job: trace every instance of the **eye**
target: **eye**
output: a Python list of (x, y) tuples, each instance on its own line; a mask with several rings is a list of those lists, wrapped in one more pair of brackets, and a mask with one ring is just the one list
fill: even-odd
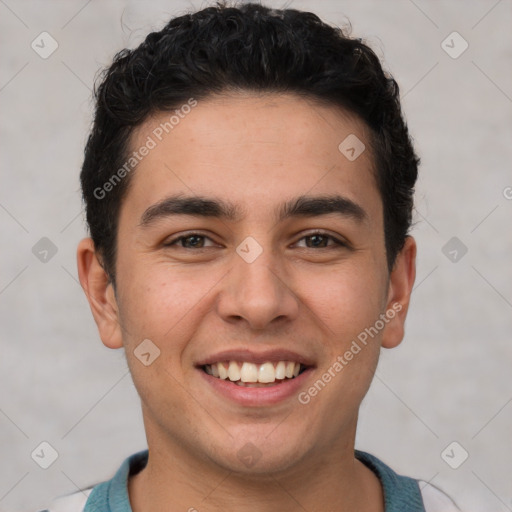
[(332, 236), (321, 232), (313, 233), (303, 237), (298, 241), (296, 245), (300, 247), (313, 248), (345, 247), (347, 245), (340, 240)]
[(167, 247), (172, 246), (176, 246), (181, 248), (190, 249), (202, 249), (200, 248), (210, 247), (215, 245), (212, 240), (204, 235), (194, 233), (176, 238), (164, 244)]

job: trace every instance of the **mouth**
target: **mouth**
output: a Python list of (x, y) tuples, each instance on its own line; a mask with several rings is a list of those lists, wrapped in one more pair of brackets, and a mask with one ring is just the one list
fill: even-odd
[(273, 386), (278, 385), (296, 378), (307, 370), (307, 366), (299, 362), (283, 360), (275, 362), (269, 361), (260, 364), (244, 361), (229, 360), (216, 362), (209, 364), (202, 365), (201, 368), (205, 373), (213, 377), (221, 380), (228, 381), (238, 386), (256, 388)]
[(269, 350), (261, 350), (234, 349), (218, 352), (196, 362), (196, 369), (206, 385), (205, 392), (215, 400), (221, 398), (244, 407), (262, 407), (273, 406), (291, 399), (304, 387), (313, 375), (316, 367), (315, 360), (290, 350), (273, 348)]

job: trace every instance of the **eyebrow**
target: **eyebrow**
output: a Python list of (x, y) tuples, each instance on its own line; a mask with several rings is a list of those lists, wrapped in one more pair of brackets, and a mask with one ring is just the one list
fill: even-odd
[[(239, 206), (227, 201), (196, 196), (189, 196), (178, 195), (168, 197), (146, 209), (141, 218), (140, 226), (145, 227), (160, 219), (174, 215), (185, 215), (218, 218), (236, 222), (243, 217), (245, 210)], [(360, 223), (368, 219), (368, 215), (362, 207), (348, 198), (337, 195), (327, 196), (300, 196), (286, 202), (276, 210), (276, 221), (281, 222), (289, 218), (298, 217), (313, 217), (330, 214), (336, 214), (356, 221)]]
[(224, 201), (216, 199), (210, 199), (198, 196), (187, 196), (177, 195), (168, 197), (146, 209), (141, 218), (140, 225), (144, 227), (149, 225), (159, 219), (174, 215), (185, 215), (207, 217), (221, 218), (232, 221), (236, 221), (240, 219), (243, 213), (240, 207)]
[(368, 220), (368, 215), (362, 207), (353, 201), (345, 197), (339, 195), (327, 196), (300, 196), (297, 198), (286, 202), (280, 209), (277, 218), (279, 222), (291, 217), (312, 217), (330, 214), (337, 214), (343, 217), (347, 217), (360, 223), (364, 221)]

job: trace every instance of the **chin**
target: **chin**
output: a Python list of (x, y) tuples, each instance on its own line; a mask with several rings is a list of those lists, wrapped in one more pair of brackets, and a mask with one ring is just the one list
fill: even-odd
[[(233, 436), (229, 441), (231, 446), (219, 448), (215, 454), (215, 462), (228, 470), (242, 475), (265, 476), (280, 474), (301, 463), (306, 458), (307, 450), (304, 441), (304, 435), (297, 434), (292, 436), (284, 424), (273, 425), (271, 429), (267, 423), (263, 429), (261, 425), (256, 428), (244, 428), (244, 432)], [(225, 456), (219, 457), (223, 452)], [(281, 427), (282, 432), (278, 432)]]

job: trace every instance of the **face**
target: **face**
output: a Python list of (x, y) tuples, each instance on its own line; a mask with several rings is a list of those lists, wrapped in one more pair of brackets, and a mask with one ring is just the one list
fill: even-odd
[[(387, 270), (382, 207), (373, 172), (368, 132), (363, 123), (343, 112), (289, 95), (244, 95), (215, 97), (198, 103), (160, 142), (154, 132), (171, 114), (163, 112), (147, 120), (131, 137), (132, 151), (145, 145), (149, 136), (157, 143), (138, 164), (119, 213), (115, 295), (86, 240), (79, 251), (80, 273), (105, 345), (124, 348), (134, 381), (141, 398), (149, 446), (200, 460), (205, 464), (239, 472), (262, 473), (283, 472), (353, 446), (358, 409), (373, 376), (381, 345), (392, 347), (400, 342), (414, 271), (414, 242), (409, 238), (391, 275)], [(354, 134), (367, 147), (355, 160), (349, 146), (340, 152), (339, 144)]]

